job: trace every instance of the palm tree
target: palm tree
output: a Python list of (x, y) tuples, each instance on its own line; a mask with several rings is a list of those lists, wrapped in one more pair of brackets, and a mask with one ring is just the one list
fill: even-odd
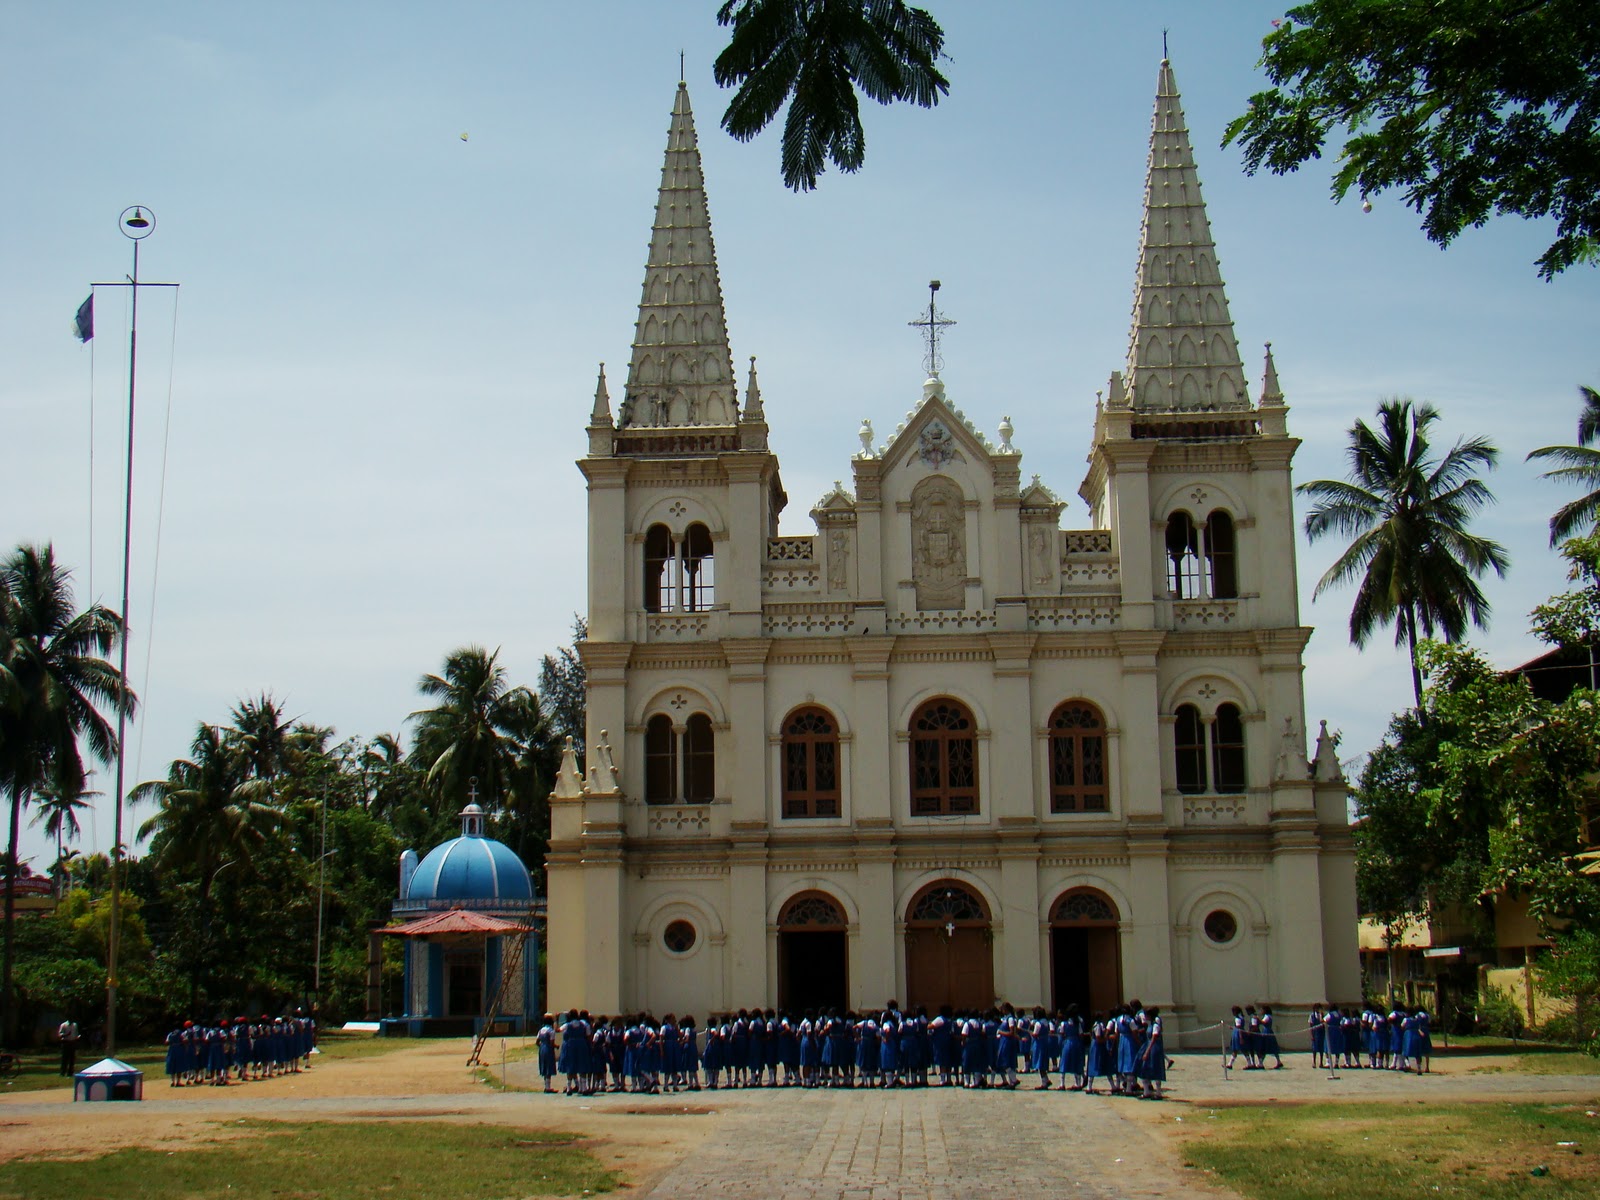
[(1510, 563), (1502, 546), (1467, 531), (1471, 517), (1495, 498), (1476, 473), (1494, 467), (1499, 451), (1485, 438), (1458, 441), (1443, 457), (1433, 458), (1428, 434), (1439, 414), (1431, 404), (1414, 405), (1408, 398), (1380, 402), (1376, 430), (1360, 420), (1349, 430), (1350, 479), (1309, 481), (1295, 490), (1316, 500), (1303, 525), (1311, 541), (1328, 533), (1341, 533), (1354, 539), (1315, 586), (1314, 598), (1330, 587), (1360, 578), (1349, 626), (1352, 643), (1363, 647), (1375, 629), (1394, 623), (1397, 644), (1409, 649), (1417, 711), (1422, 707), (1422, 679), (1415, 652), (1419, 637), (1440, 634), (1452, 641), (1462, 638), (1470, 625), (1483, 628), (1491, 609), (1477, 581), (1488, 569), (1503, 577)]
[[(128, 797), (134, 805), (149, 800), (159, 801), (160, 809), (140, 826), (138, 838), (150, 838), (150, 857), (158, 868), (196, 879), (201, 929), (200, 962), (208, 959), (212, 891), (222, 869), (235, 866), (243, 873), (250, 871), (254, 855), (281, 821), (282, 815), (270, 802), (270, 780), (252, 778), (248, 755), (233, 743), (228, 731), (202, 722), (190, 747), (190, 758), (172, 761), (165, 779), (145, 781), (134, 788)], [(197, 975), (191, 973), (191, 1002), (198, 989)]]
[[(8, 860), (16, 864), (22, 810), (42, 788), (79, 794), (87, 778), (80, 738), (95, 758), (106, 763), (116, 756), (116, 735), (101, 706), (132, 715), (137, 702), (114, 665), (105, 659), (125, 631), (121, 616), (99, 604), (76, 613), (69, 572), (54, 559), (53, 547), (23, 545), (0, 565), (0, 785), (10, 796)], [(7, 873), (4, 909), (4, 964), (0, 992), (4, 1005), (4, 1037), (7, 1045), (13, 1040), (15, 1009), (12, 993), (15, 921), (14, 873)]]
[(865, 138), (859, 112), (857, 89), (880, 104), (909, 100), (927, 109), (949, 92), (949, 82), (934, 65), (942, 55), (943, 30), (926, 11), (909, 7), (901, 0), (727, 0), (718, 11), (718, 24), (733, 27), (729, 43), (713, 64), (718, 86), (739, 86), (722, 119), (722, 127), (741, 142), (751, 140), (789, 103), (780, 149), (784, 184), (797, 191), (812, 190), (829, 159), (842, 171), (855, 172), (863, 163)]
[(1583, 406), (1577, 425), (1577, 445), (1545, 447), (1529, 452), (1528, 461), (1547, 459), (1559, 464), (1557, 468), (1544, 473), (1542, 478), (1573, 482), (1589, 489), (1586, 494), (1560, 508), (1549, 521), (1551, 546), (1595, 524), (1600, 517), (1600, 451), (1592, 446), (1600, 434), (1600, 391), (1588, 386), (1579, 386)]
[(443, 804), (463, 806), (468, 798), (470, 781), (476, 778), (479, 795), (487, 798), (486, 808), (496, 807), (510, 792), (516, 762), (523, 750), (517, 735), (526, 723), (527, 688), (507, 686), (505, 669), (498, 664), (498, 650), (492, 653), (473, 645), (453, 651), (446, 659), (443, 675), (425, 675), (419, 682), (419, 691), (438, 705), (409, 715), (417, 730), (412, 758), (426, 773), (427, 786)]
[(61, 892), (62, 866), (70, 857), (64, 846), (68, 838), (75, 838), (81, 834), (81, 825), (77, 817), (78, 810), (92, 807), (88, 798), (102, 796), (102, 792), (79, 789), (75, 791), (62, 789), (54, 785), (47, 785), (36, 792), (37, 811), (32, 823), (36, 825), (43, 823), (45, 834), (55, 842), (57, 849), (56, 864), (52, 872), (56, 878), (58, 899)]

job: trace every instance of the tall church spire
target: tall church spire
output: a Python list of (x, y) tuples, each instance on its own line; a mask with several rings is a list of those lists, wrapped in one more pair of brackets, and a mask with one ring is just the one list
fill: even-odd
[(732, 427), (738, 418), (734, 378), (715, 251), (709, 221), (700, 155), (686, 85), (679, 81), (673, 109), (632, 354), (618, 424), (619, 429), (698, 426)]
[(1234, 411), (1250, 409), (1240, 356), (1224, 291), (1180, 97), (1170, 62), (1164, 58), (1160, 67), (1147, 170), (1145, 211), (1134, 299), (1127, 377), (1133, 409), (1146, 411)]

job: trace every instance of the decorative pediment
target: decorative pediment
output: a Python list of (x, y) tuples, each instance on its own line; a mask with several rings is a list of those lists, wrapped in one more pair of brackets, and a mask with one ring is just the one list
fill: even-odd
[(828, 514), (853, 513), (856, 508), (856, 498), (842, 486), (842, 481), (835, 480), (832, 488), (817, 501), (812, 510), (813, 517)]
[(1039, 475), (1035, 474), (1020, 496), (1020, 504), (1023, 509), (1053, 510), (1059, 512), (1065, 506), (1065, 502), (1050, 489), (1042, 483)]
[(961, 411), (948, 403), (944, 396), (943, 387), (937, 380), (929, 380), (920, 404), (908, 413), (879, 457), (884, 460), (886, 470), (907, 462), (923, 462), (930, 471), (940, 471), (953, 462), (970, 462), (985, 463), (996, 450)]

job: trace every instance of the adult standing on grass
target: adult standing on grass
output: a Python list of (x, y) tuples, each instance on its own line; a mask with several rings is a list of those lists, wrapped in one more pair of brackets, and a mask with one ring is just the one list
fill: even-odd
[(57, 1036), (61, 1046), (60, 1075), (71, 1076), (75, 1074), (75, 1067), (77, 1047), (81, 1035), (78, 1024), (68, 1016), (58, 1027)]

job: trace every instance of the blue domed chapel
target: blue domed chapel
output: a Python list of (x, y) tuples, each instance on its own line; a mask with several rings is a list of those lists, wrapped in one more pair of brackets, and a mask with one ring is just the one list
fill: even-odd
[[(416, 851), (407, 849), (400, 858), (400, 889), (391, 914), (401, 922), (380, 932), (405, 939), (404, 1014), (382, 1021), (384, 1034), (406, 1036), (456, 1036), (479, 1033), (505, 981), (494, 1023), (498, 1030), (520, 1033), (539, 1012), (537, 919), (544, 906), (535, 899), (530, 873), (514, 851), (484, 834), (484, 810), (470, 802), (461, 815), (461, 835), (437, 846), (419, 861)], [(516, 960), (509, 978), (505, 967)]]

